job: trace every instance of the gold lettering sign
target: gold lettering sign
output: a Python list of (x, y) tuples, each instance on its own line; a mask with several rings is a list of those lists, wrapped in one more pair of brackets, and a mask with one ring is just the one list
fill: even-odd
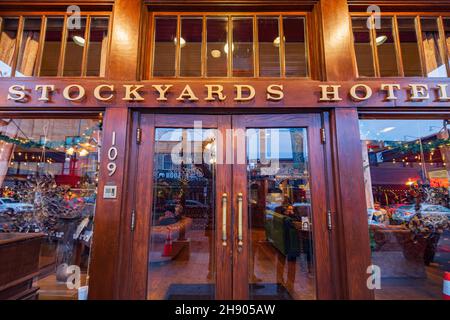
[[(244, 102), (251, 102), (264, 97), (266, 101), (281, 102), (286, 96), (286, 84), (268, 84), (263, 92), (258, 92), (252, 84), (231, 84), (226, 87), (221, 84), (204, 84), (201, 91), (198, 86), (171, 84), (111, 84), (105, 83), (94, 86), (89, 91), (81, 84), (69, 84), (59, 88), (54, 84), (36, 84), (32, 89), (23, 84), (14, 84), (9, 86), (6, 99), (13, 102), (27, 103), (35, 100), (45, 103), (51, 103), (53, 98), (58, 95), (67, 101), (78, 102), (87, 99), (91, 96), (99, 102), (108, 102), (116, 98), (129, 102), (144, 102), (152, 100), (164, 105), (170, 98), (178, 103), (189, 102), (195, 103), (201, 100), (212, 103), (225, 101)], [(317, 102), (324, 103), (335, 103), (343, 101), (352, 102), (373, 101), (374, 97), (381, 96), (384, 102), (397, 101), (401, 99), (405, 102), (450, 102), (449, 84), (443, 83), (431, 84), (413, 83), (403, 87), (397, 83), (389, 83), (373, 84), (363, 83), (347, 84), (332, 83), (330, 84), (318, 84), (316, 89), (311, 92), (311, 96), (318, 96)], [(300, 92), (302, 97), (309, 92)], [(299, 85), (295, 83), (295, 87), (301, 90)]]

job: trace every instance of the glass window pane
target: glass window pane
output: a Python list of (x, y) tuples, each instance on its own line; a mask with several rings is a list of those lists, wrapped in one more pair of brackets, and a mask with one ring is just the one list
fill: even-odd
[(64, 22), (64, 18), (47, 18), (47, 26), (41, 64), (40, 76), (56, 76), (58, 71), (59, 58), (61, 47), (62, 34)]
[(247, 171), (249, 208), (249, 257), (249, 291), (250, 299), (310, 300), (316, 298), (314, 259), (312, 229), (312, 214), (309, 165), (307, 132), (306, 128), (282, 128), (260, 129), (247, 129), (246, 135), (247, 143)]
[(444, 59), (441, 54), (440, 47), (441, 38), (440, 37), (437, 18), (422, 18), (421, 21), (422, 37), (424, 52), (424, 56), (427, 73), (427, 77), (447, 77), (447, 72)]
[(19, 19), (17, 18), (2, 18), (2, 26), (0, 38), (0, 69), (2, 77), (9, 77), (11, 76), (13, 60), (14, 56), (14, 52), (16, 45), (16, 41)]
[(279, 17), (258, 17), (258, 32), (259, 54), (259, 68), (260, 76), (265, 77), (280, 77), (280, 54)]
[(106, 64), (108, 43), (108, 36), (109, 18), (105, 17), (91, 17), (90, 29), (89, 44), (87, 56), (87, 65), (86, 76), (97, 76), (104, 77), (105, 75)]
[(85, 42), (86, 18), (81, 18), (80, 23), (80, 28), (68, 29), (67, 34), (65, 53), (64, 65), (63, 76), (81, 76), (82, 66), (83, 54)]
[(415, 25), (415, 18), (398, 18), (399, 35), (401, 46), (402, 56), (404, 72), (405, 76), (422, 76), (421, 62), (420, 57)]
[(156, 17), (155, 20), (154, 49), (153, 64), (153, 76), (161, 77), (168, 76), (175, 76), (176, 45), (177, 25), (177, 17)]
[(286, 70), (285, 73), (287, 77), (293, 76), (294, 77), (308, 77), (307, 51), (305, 37), (306, 37), (305, 18), (301, 17), (283, 17), (283, 27), (285, 46), (285, 66)]
[(359, 77), (375, 77), (374, 60), (371, 41), (371, 31), (368, 27), (368, 18), (352, 18), (352, 23), (354, 43), (355, 52), (357, 64), (358, 72)]
[(392, 18), (381, 18), (381, 29), (375, 29), (376, 33), (376, 43), (378, 55), (380, 74), (381, 77), (392, 77), (399, 76), (395, 43), (394, 37), (392, 32), (393, 28)]
[[(101, 127), (98, 119), (0, 119), (0, 240), (12, 240), (11, 244), (15, 249), (11, 255), (0, 255), (0, 261), (9, 274), (0, 274), (1, 279), (17, 280), (32, 277), (33, 287), (38, 289), (38, 299), (77, 299), (78, 289), (68, 289), (67, 282), (73, 273), (68, 267), (75, 266), (80, 268), (80, 286), (88, 286), (87, 274), (93, 230), (98, 172), (98, 155), (101, 136)], [(26, 250), (21, 250), (23, 236), (38, 237), (34, 243), (26, 246)]]
[[(207, 17), (207, 77), (227, 77), (227, 64), (229, 50), (227, 36), (228, 38), (228, 18), (224, 17)], [(235, 50), (233, 45), (231, 50)]]
[(442, 281), (444, 272), (450, 272), (450, 253), (448, 249), (450, 236), (450, 216), (449, 179), (450, 133), (446, 120), (360, 120), (360, 129), (363, 154), (363, 165), (372, 263), (381, 269), (381, 289), (374, 290), (377, 299), (399, 300), (428, 299), (442, 299)]
[(37, 61), (38, 53), (41, 23), (41, 18), (34, 18), (26, 17), (24, 20), (24, 27), (21, 46), (18, 54), (18, 58), (16, 70), (15, 75), (17, 77), (25, 77), (34, 75), (34, 69)]
[[(450, 19), (448, 18), (447, 18), (443, 19), (443, 20), (445, 35), (445, 43), (448, 56), (450, 57)], [(448, 65), (448, 60), (447, 63)]]
[(193, 77), (197, 77), (201, 76), (201, 65), (202, 43), (202, 26), (203, 22), (201, 17), (181, 17), (181, 37), (180, 41), (181, 55), (181, 63), (180, 76)]
[(254, 70), (253, 39), (253, 17), (237, 17), (232, 19), (233, 23), (233, 77), (254, 77)]
[(156, 128), (155, 133), (153, 205), (150, 238), (149, 266), (148, 279), (148, 299), (157, 300), (163, 299), (176, 300), (182, 299), (199, 300), (214, 299), (215, 295), (215, 225), (215, 190), (216, 186), (215, 143), (217, 135), (217, 130), (169, 128)]

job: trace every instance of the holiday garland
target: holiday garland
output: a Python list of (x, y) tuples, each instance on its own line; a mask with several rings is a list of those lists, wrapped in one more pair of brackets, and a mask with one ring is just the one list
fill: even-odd
[(92, 134), (96, 129), (101, 130), (101, 126), (97, 126), (99, 127), (94, 127), (90, 128), (83, 132), (82, 136), (78, 137), (74, 141), (74, 142), (69, 144), (64, 141), (48, 141), (44, 143), (34, 141), (29, 139), (21, 138), (12, 138), (4, 134), (0, 134), (0, 141), (4, 141), (4, 142), (16, 145), (26, 149), (32, 148), (51, 149), (55, 149), (59, 147), (65, 147), (75, 146), (84, 143), (88, 143)]

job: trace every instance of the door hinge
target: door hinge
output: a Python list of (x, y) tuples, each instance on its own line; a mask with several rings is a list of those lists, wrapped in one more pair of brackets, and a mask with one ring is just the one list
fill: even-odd
[(134, 231), (135, 227), (135, 211), (134, 208), (131, 212), (131, 227), (130, 225), (131, 231)]
[(327, 213), (327, 222), (328, 230), (330, 230), (331, 232), (332, 228), (332, 214), (331, 210), (328, 210)]
[(142, 130), (141, 128), (137, 128), (136, 137), (136, 143), (139, 144), (141, 143), (142, 139)]
[(326, 135), (325, 128), (321, 128), (320, 131), (321, 143), (324, 144), (326, 143)]

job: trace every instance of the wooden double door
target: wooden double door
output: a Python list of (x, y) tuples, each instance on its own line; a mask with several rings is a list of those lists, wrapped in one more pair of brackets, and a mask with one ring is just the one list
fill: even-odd
[(154, 299), (332, 299), (330, 263), (329, 234), (327, 224), (327, 201), (321, 114), (208, 115), (142, 114), (135, 119), (140, 143), (133, 155), (138, 165), (133, 179), (136, 193), (132, 196), (133, 208), (133, 232), (131, 262), (132, 291), (140, 297)]

